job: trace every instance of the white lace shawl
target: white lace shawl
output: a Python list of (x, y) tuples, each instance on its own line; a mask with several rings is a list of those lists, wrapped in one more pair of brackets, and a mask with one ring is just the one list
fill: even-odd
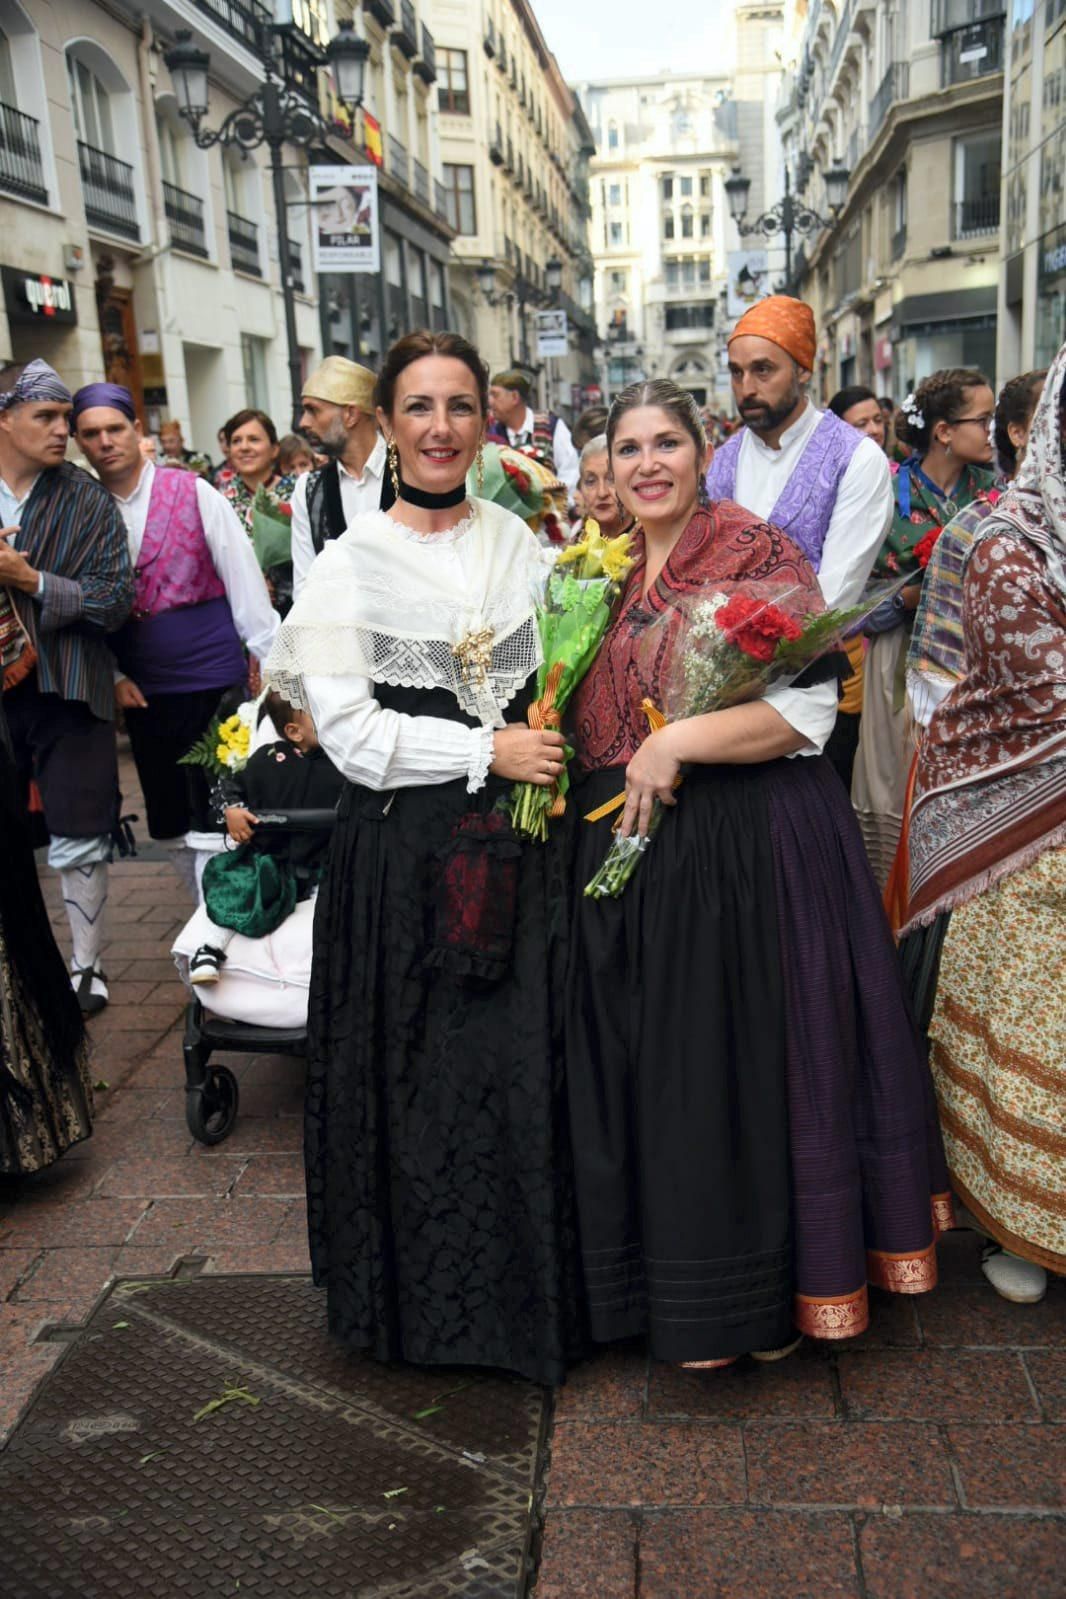
[[(339, 539), (328, 543), (313, 564), (300, 595), (278, 633), (265, 667), (265, 680), (294, 705), (307, 706), (302, 679), (319, 676), (364, 678), (374, 683), (450, 690), (463, 710), (488, 726), (503, 724), (501, 712), (541, 662), (541, 647), (535, 612), (547, 574), (543, 551), (523, 520), (488, 501), (473, 500), (471, 515), (443, 534), (418, 534), (378, 511), (359, 514)], [(461, 645), (478, 633), (489, 644), (481, 671), (463, 663)]]

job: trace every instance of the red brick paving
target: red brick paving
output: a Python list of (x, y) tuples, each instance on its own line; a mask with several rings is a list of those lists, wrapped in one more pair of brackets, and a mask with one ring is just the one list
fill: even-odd
[[(940, 1289), (918, 1299), (875, 1295), (869, 1333), (836, 1349), (807, 1346), (779, 1365), (693, 1374), (651, 1364), (636, 1346), (607, 1351), (578, 1369), (556, 1398), (538, 1599), (985, 1599), (1059, 1599), (1066, 1548), (1066, 1285), (1056, 1280), (1040, 1307), (1008, 1306), (983, 1281), (974, 1235), (957, 1233), (942, 1241)], [(183, 916), (184, 892), (166, 864), (137, 859), (113, 866), (108, 966), (113, 1004), (91, 1027), (96, 1047), (94, 1075), (100, 1081), (95, 1134), (45, 1174), (0, 1188), (0, 1440), (7, 1435), (62, 1349), (54, 1330), (81, 1323), (110, 1279), (167, 1273), (185, 1258), (207, 1272), (306, 1271), (299, 1062), (240, 1056), (241, 1113), (230, 1139), (214, 1150), (195, 1143), (185, 1127), (180, 1039), (184, 996), (167, 951)], [(53, 880), (44, 884), (61, 943), (66, 931)]]

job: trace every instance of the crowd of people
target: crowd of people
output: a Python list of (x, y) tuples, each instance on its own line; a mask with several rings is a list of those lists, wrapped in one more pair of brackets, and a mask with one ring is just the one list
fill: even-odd
[[(935, 1287), (937, 1234), (963, 1220), (986, 1235), (985, 1275), (1006, 1298), (1031, 1302), (1066, 1265), (1066, 1010), (1061, 968), (1066, 886), (1066, 346), (1051, 367), (993, 387), (973, 368), (930, 373), (898, 409), (864, 387), (842, 389), (822, 411), (810, 398), (818, 335), (809, 306), (774, 295), (745, 312), (727, 345), (736, 418), (708, 415), (671, 380), (642, 380), (574, 422), (537, 409), (524, 371), (489, 372), (460, 335), (417, 331), (396, 342), (377, 373), (331, 356), (306, 378), (297, 432), (283, 437), (264, 411), (242, 409), (222, 428), (217, 469), (167, 423), (153, 452), (127, 389), (101, 381), (72, 393), (42, 360), (0, 375), (0, 809), (13, 864), (0, 885), (0, 1172), (34, 1171), (92, 1132), (84, 1021), (109, 1001), (101, 955), (109, 862), (119, 818), (115, 717), (123, 718), (154, 838), (211, 919), (190, 980), (217, 984), (234, 930), (257, 936), (314, 895), (305, 1128), (311, 1263), (337, 1337), (384, 1359), (498, 1366), (553, 1385), (595, 1344), (641, 1335), (656, 1358), (705, 1369), (787, 1356), (801, 1337), (852, 1338), (870, 1319), (868, 1285), (907, 1294)], [(825, 612), (864, 606), (862, 620), (803, 671), (744, 702), (670, 721), (660, 715), (695, 606), (711, 617), (734, 599), (793, 635)], [(539, 690), (545, 585), (571, 540), (595, 536), (626, 552), (606, 633), (562, 718)], [(260, 690), (273, 730), (223, 801), (233, 854), (204, 862), (190, 841), (218, 823), (203, 774), (181, 762), (222, 711)], [(292, 852), (256, 840), (257, 805), (335, 807), (332, 841)], [(42, 921), (30, 824), (44, 832), (71, 924), (69, 975)], [(547, 843), (516, 833), (508, 801), (516, 783), (557, 791)], [(642, 870), (618, 898), (586, 894), (613, 836), (631, 840)], [(287, 525), (284, 546), (261, 541), (262, 518)], [(90, 472), (66, 461), (71, 436)]]

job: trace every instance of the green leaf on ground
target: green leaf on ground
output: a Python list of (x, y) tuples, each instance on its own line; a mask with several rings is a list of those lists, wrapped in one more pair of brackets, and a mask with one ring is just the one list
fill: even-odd
[(163, 1450), (155, 1450), (141, 1457), (138, 1465), (143, 1466), (153, 1459), (158, 1457), (166, 1452)]
[(229, 1404), (236, 1401), (257, 1407), (261, 1402), (260, 1398), (251, 1394), (246, 1388), (227, 1382), (224, 1386), (222, 1395), (206, 1403), (193, 1417), (194, 1422), (198, 1422)]
[(113, 1329), (120, 1330), (128, 1329), (130, 1325), (128, 1321), (122, 1320), (113, 1324)]
[(389, 1500), (407, 1493), (410, 1490), (406, 1487), (402, 1487), (384, 1491), (383, 1497)]

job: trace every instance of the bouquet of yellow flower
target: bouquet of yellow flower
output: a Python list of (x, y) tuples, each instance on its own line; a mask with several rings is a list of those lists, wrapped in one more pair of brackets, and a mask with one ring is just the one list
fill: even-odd
[[(581, 539), (561, 550), (548, 582), (546, 600), (537, 613), (544, 660), (538, 672), (537, 697), (526, 715), (530, 727), (558, 729), (564, 709), (593, 661), (607, 628), (622, 582), (633, 564), (628, 533), (604, 540), (597, 522), (588, 521)], [(511, 793), (511, 823), (519, 836), (546, 841), (549, 818), (562, 814), (570, 781), (565, 767), (559, 779), (548, 787), (518, 782)]]
[(225, 719), (216, 716), (199, 740), (179, 759), (179, 763), (202, 767), (217, 778), (241, 772), (249, 759), (258, 706), (258, 700), (242, 703), (237, 711)]

